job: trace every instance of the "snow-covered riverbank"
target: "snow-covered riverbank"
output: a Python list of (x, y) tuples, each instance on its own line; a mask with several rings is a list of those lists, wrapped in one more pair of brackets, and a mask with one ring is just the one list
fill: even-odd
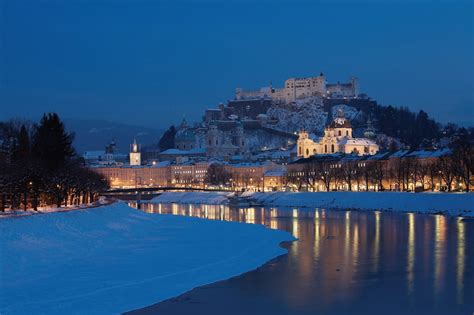
[(0, 310), (0, 314), (75, 313), (87, 314), (108, 313), (118, 313), (143, 307), (180, 294), (195, 287), (235, 276), (258, 267), (267, 261), (286, 252), (279, 244), (294, 238), (284, 231), (267, 229), (263, 226), (230, 222), (212, 221), (195, 218), (165, 215), (148, 214), (130, 208), (122, 202), (107, 206), (98, 208), (0, 220)]
[(165, 192), (160, 195), (152, 199), (151, 202), (156, 203), (170, 203), (193, 204), (227, 204), (230, 197), (234, 196), (234, 192)]
[(299, 193), (285, 192), (275, 192), (273, 193), (245, 193), (242, 197), (255, 203), (266, 206), (305, 207), (311, 207), (339, 209), (376, 210), (400, 212), (443, 213), (451, 215), (474, 216), (474, 193), (417, 193), (395, 192), (303, 192)]
[[(244, 204), (248, 202), (253, 205), (258, 205), (272, 207), (301, 207), (339, 209), (376, 210), (400, 212), (441, 213), (458, 216), (458, 215), (474, 217), (474, 193), (418, 193), (396, 192), (302, 192), (298, 193), (290, 192), (267, 192), (263, 193), (253, 192), (247, 192), (237, 199)], [(231, 194), (216, 192), (166, 192), (151, 201), (157, 203), (228, 204)]]

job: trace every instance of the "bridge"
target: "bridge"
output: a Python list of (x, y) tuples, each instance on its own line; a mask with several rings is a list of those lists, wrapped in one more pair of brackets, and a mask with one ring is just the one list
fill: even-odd
[(121, 197), (121, 199), (150, 199), (164, 192), (169, 191), (191, 191), (214, 192), (233, 192), (227, 189), (203, 188), (181, 187), (138, 187), (134, 188), (122, 188), (110, 189), (100, 194), (107, 197)]
[(138, 187), (134, 188), (121, 188), (109, 189), (101, 194), (107, 196), (114, 195), (139, 194), (146, 193), (150, 194), (154, 193), (158, 194), (167, 191), (214, 191), (233, 192), (227, 189), (209, 188), (204, 188), (182, 187)]

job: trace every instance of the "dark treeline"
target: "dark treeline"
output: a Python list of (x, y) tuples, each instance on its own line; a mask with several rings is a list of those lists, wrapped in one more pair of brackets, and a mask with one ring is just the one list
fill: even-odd
[(36, 210), (41, 206), (47, 206), (54, 205), (58, 207), (93, 202), (98, 198), (99, 193), (108, 187), (107, 180), (100, 175), (84, 167), (82, 160), (77, 156), (72, 145), (74, 135), (66, 132), (64, 125), (56, 113), (45, 114), (38, 125), (29, 122), (11, 121), (0, 124), (1, 153), (0, 158), (0, 211), (4, 211), (6, 207), (17, 209), (21, 208), (26, 209), (31, 208)]
[(398, 139), (403, 143), (414, 149), (421, 146), (425, 147), (430, 146), (433, 141), (439, 140), (442, 135), (442, 126), (429, 117), (427, 113), (421, 110), (417, 113), (411, 112), (408, 108), (404, 107), (399, 108), (390, 106), (376, 106), (374, 109), (374, 113), (377, 123), (377, 130), (382, 133)]

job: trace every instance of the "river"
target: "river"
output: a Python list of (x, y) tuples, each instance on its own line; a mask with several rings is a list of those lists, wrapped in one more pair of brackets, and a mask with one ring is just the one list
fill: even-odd
[(270, 228), (286, 230), (299, 240), (283, 246), (288, 247), (288, 254), (273, 260), (258, 269), (230, 279), (194, 289), (180, 296), (130, 313), (138, 314), (375, 314), (474, 314), (474, 220), (439, 215), (405, 214), (382, 212), (334, 211), (321, 209), (275, 208), (236, 208), (220, 205), (146, 204), (140, 205), (144, 212), (190, 216), (216, 220), (238, 221), (253, 224), (263, 224)]

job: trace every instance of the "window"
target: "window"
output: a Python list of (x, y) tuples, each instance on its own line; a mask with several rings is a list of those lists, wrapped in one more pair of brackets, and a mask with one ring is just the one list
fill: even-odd
[(328, 150), (327, 149), (327, 145), (325, 145), (324, 153), (325, 152), (326, 154)]
[(334, 153), (335, 152), (334, 149), (334, 144), (332, 144), (331, 147), (331, 152)]
[(309, 155), (309, 151), (310, 150), (306, 149), (306, 155)]
[(303, 148), (299, 147), (299, 152), (300, 156), (302, 153), (302, 149)]
[(338, 133), (339, 136), (341, 136), (341, 130), (339, 130)]

